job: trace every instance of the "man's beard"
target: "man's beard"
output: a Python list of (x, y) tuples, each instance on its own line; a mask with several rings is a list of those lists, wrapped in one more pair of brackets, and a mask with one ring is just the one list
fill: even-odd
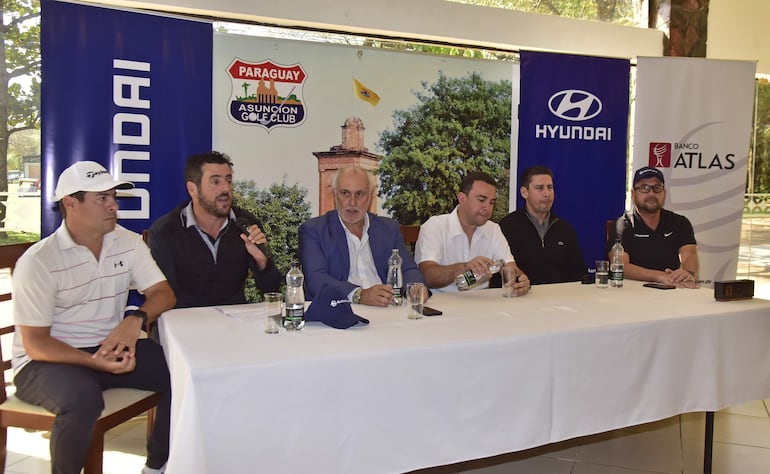
[(221, 197), (230, 197), (228, 193), (223, 193), (218, 196), (212, 201), (208, 201), (198, 192), (198, 202), (201, 208), (210, 214), (216, 217), (229, 217), (229, 215), (231, 204), (229, 204), (225, 210), (220, 210), (217, 206), (217, 199)]
[(636, 206), (639, 208), (647, 212), (651, 213), (659, 211), (663, 207), (659, 200), (650, 200), (648, 201), (646, 200), (642, 202), (642, 206)]

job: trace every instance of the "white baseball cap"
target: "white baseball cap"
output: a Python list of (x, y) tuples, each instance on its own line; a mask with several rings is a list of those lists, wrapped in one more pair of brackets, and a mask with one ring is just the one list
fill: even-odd
[(72, 165), (63, 171), (59, 177), (54, 195), (53, 202), (59, 201), (64, 197), (80, 191), (95, 192), (100, 192), (115, 189), (131, 189), (134, 187), (133, 183), (126, 181), (115, 180), (105, 168), (101, 164), (91, 161), (80, 161)]

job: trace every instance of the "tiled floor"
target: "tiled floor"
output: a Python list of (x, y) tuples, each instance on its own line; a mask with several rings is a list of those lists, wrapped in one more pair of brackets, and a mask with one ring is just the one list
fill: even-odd
[[(704, 414), (695, 412), (644, 425), (567, 441), (523, 452), (418, 471), (422, 474), (472, 473), (477, 474), (670, 474), (678, 473), (693, 474), (702, 472)], [(770, 473), (770, 416), (768, 410), (769, 400), (747, 403), (718, 412), (715, 417), (713, 474), (755, 474)], [(139, 473), (144, 463), (146, 418), (140, 417), (109, 432), (106, 441), (104, 466), (106, 474)], [(50, 472), (47, 433), (10, 429), (8, 437), (8, 456), (6, 474), (41, 474)]]

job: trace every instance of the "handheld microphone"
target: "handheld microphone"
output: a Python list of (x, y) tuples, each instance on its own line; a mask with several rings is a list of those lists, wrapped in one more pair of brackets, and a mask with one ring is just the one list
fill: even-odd
[(625, 213), (619, 217), (616, 221), (616, 238), (617, 240), (621, 240), (624, 231), (626, 226), (625, 217), (626, 219)]
[[(258, 223), (250, 223), (245, 217), (240, 217), (235, 220), (235, 224), (241, 233), (247, 236), (249, 235), (249, 227)], [(268, 258), (270, 258), (269, 252), (267, 246), (263, 243), (255, 244), (258, 249)]]
[(632, 228), (633, 226), (630, 219), (628, 212), (624, 211), (624, 212), (616, 221), (616, 234), (618, 238), (621, 238), (624, 231), (628, 228)]

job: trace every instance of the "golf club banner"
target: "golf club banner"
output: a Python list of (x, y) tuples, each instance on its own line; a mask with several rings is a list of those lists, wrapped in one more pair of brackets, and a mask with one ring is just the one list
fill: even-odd
[(700, 262), (700, 279), (713, 281), (735, 278), (740, 244), (740, 234), (750, 138), (755, 62), (664, 57), (666, 58), (638, 58), (633, 168), (653, 165), (664, 173), (666, 192), (664, 207), (687, 217), (694, 226)]
[[(578, 234), (585, 261), (591, 268), (595, 259), (606, 258), (605, 238), (605, 222), (622, 214), (625, 197), (630, 65), (629, 60), (522, 51), (521, 64), (519, 123), (519, 139), (516, 183), (520, 173), (530, 166), (545, 165), (553, 170), (555, 195), (553, 212), (573, 224)], [(511, 192), (519, 193), (519, 184), (513, 185)], [(519, 197), (516, 208), (525, 204)], [(512, 170), (511, 183), (515, 182)]]
[(58, 227), (61, 218), (52, 201), (58, 175), (75, 161), (89, 160), (99, 162), (117, 178), (132, 181), (137, 188), (120, 192), (120, 224), (138, 232), (149, 227), (151, 222), (184, 199), (184, 161), (188, 155), (211, 149), (211, 122), (212, 28), (210, 23), (48, 0), (41, 0), (42, 106), (42, 236), (48, 235)]

